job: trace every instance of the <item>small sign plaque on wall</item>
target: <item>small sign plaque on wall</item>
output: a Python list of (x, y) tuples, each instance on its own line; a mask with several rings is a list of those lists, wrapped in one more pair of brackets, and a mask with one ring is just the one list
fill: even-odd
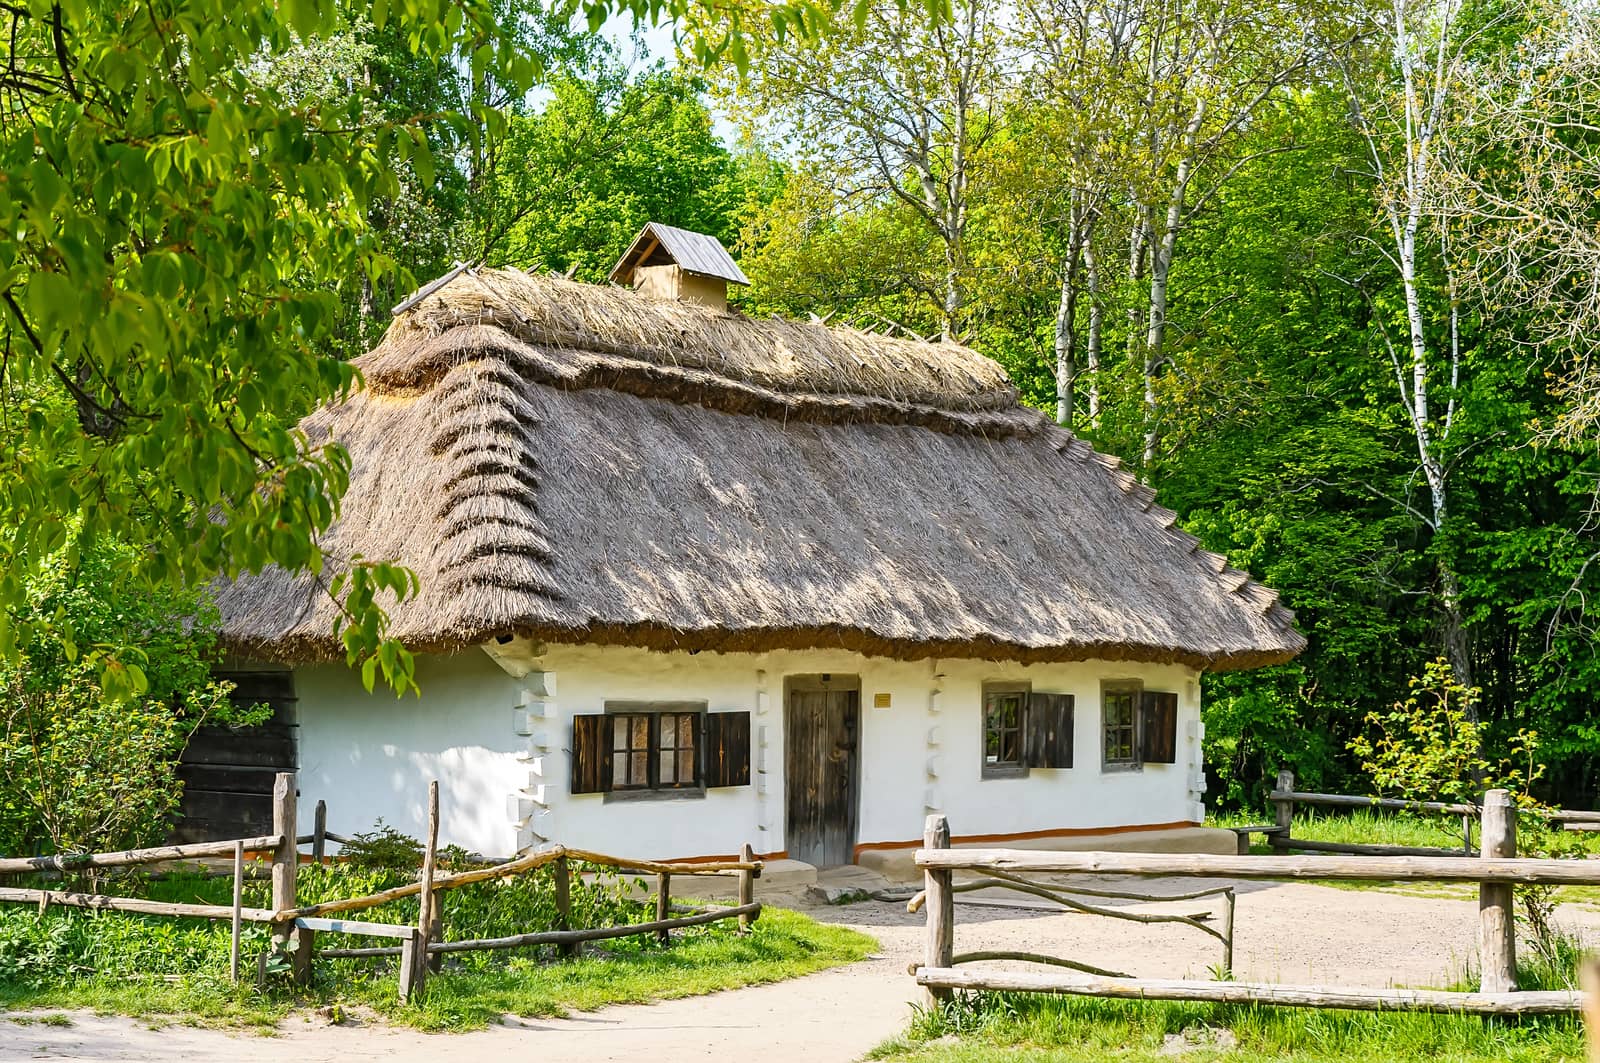
[(874, 694), (873, 705), (874, 709), (887, 709), (891, 707), (891, 697), (890, 693), (884, 692)]

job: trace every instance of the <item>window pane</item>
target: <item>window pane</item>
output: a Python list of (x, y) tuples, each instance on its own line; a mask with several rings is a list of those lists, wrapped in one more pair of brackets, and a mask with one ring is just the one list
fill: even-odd
[(628, 727), (630, 718), (626, 716), (615, 716), (613, 720), (613, 750), (625, 750), (627, 746)]
[(649, 749), (649, 717), (640, 715), (631, 717), (632, 723), (632, 732), (630, 746), (634, 749)]
[(632, 764), (632, 775), (631, 780), (633, 784), (641, 786), (646, 785), (648, 778), (648, 751), (640, 751), (630, 754)]
[(1021, 766), (1020, 733), (1026, 695), (1020, 691), (988, 692), (984, 700), (984, 762), (987, 766), (1004, 767)]
[(678, 781), (675, 772), (675, 755), (672, 751), (664, 750), (659, 755), (658, 772), (659, 770), (658, 780), (661, 785), (671, 785)]
[(678, 752), (678, 780), (684, 784), (692, 784), (695, 780), (695, 755), (693, 749), (685, 749)]

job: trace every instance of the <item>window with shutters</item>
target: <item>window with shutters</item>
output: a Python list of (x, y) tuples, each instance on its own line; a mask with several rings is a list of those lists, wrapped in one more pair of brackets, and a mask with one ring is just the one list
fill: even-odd
[(1141, 769), (1146, 764), (1176, 764), (1178, 702), (1176, 693), (1146, 690), (1134, 680), (1103, 684), (1102, 698), (1103, 768), (1108, 771)]
[(1139, 720), (1142, 689), (1137, 683), (1105, 684), (1102, 689), (1102, 726), (1103, 748), (1102, 766), (1106, 770), (1131, 770), (1140, 767)]
[(1074, 696), (1070, 694), (1033, 692), (1027, 683), (990, 683), (983, 686), (983, 778), (1025, 777), (1031, 768), (1070, 768), (1072, 764)]
[(704, 702), (607, 702), (604, 714), (583, 714), (573, 717), (571, 793), (604, 793), (608, 799), (704, 796), (707, 788), (750, 784), (749, 712), (707, 712)]
[(983, 690), (984, 755), (981, 774), (986, 778), (1021, 776), (1028, 772), (1023, 756), (1024, 728), (1030, 690), (1027, 684), (985, 684)]

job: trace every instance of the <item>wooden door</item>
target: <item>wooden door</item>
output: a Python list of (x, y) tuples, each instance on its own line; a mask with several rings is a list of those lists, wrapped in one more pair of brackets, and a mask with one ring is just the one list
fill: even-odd
[(859, 766), (859, 689), (829, 689), (818, 683), (797, 683), (789, 689), (785, 733), (786, 819), (786, 845), (788, 857), (821, 867), (851, 864), (856, 840)]

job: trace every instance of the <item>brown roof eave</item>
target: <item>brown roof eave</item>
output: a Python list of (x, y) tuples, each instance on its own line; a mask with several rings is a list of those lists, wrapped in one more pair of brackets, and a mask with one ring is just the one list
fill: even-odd
[[(1209, 672), (1251, 669), (1289, 663), (1307, 646), (1304, 637), (1292, 629), (1284, 632), (1282, 645), (1202, 652), (1171, 647), (1104, 643), (1089, 643), (1059, 646), (1024, 646), (988, 639), (911, 641), (889, 639), (853, 628), (702, 630), (688, 631), (652, 624), (594, 626), (580, 629), (545, 626), (521, 626), (450, 633), (406, 642), (412, 652), (440, 654), (463, 651), (500, 636), (515, 635), (545, 643), (631, 647), (663, 652), (757, 653), (784, 650), (840, 650), (899, 660), (964, 659), (1017, 662), (1027, 664), (1099, 660), (1182, 665)], [(300, 664), (343, 659), (344, 649), (337, 639), (297, 636), (282, 640), (223, 638), (228, 652), (258, 660)]]

